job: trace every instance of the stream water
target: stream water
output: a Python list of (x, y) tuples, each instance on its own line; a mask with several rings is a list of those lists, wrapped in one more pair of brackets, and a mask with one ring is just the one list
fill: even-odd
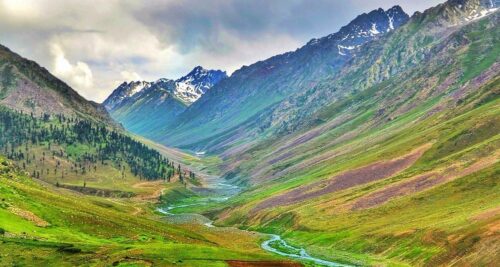
[[(346, 267), (351, 265), (347, 265), (325, 260), (317, 258), (311, 256), (302, 248), (297, 248), (287, 244), (279, 235), (271, 234), (270, 235), (271, 238), (263, 242), (261, 246), (264, 250), (288, 257), (313, 262), (319, 265), (337, 267)], [(286, 249), (287, 250), (279, 250), (278, 247)], [(273, 248), (273, 244), (275, 244)]]
[[(347, 265), (325, 260), (311, 256), (302, 248), (297, 248), (290, 245), (278, 235), (272, 234), (268, 234), (270, 238), (262, 243), (261, 246), (264, 250), (277, 254), (291, 258), (313, 262), (318, 265), (336, 267), (346, 267), (351, 265)], [(202, 215), (194, 213), (173, 213), (172, 211), (176, 209), (203, 204), (207, 202), (195, 203), (169, 206), (157, 209), (160, 213), (165, 214), (168, 221), (172, 223), (182, 224), (193, 223), (202, 224), (208, 227), (215, 227), (210, 219)]]
[[(207, 227), (215, 227), (210, 219), (200, 214), (192, 213), (175, 213), (174, 210), (191, 206), (204, 205), (215, 202), (224, 202), (240, 191), (239, 187), (227, 183), (221, 182), (219, 177), (215, 176), (211, 176), (209, 177), (205, 177), (203, 187), (198, 188), (198, 192), (210, 192), (210, 195), (205, 198), (201, 199), (195, 203), (172, 205), (164, 207), (159, 207), (157, 210), (164, 215), (167, 220), (172, 223), (183, 224), (193, 223), (205, 225)], [(311, 262), (321, 266), (343, 267), (350, 266), (347, 265), (325, 260), (311, 256), (302, 248), (297, 248), (288, 244), (279, 235), (271, 234), (267, 234), (270, 238), (264, 241), (261, 246), (264, 250), (283, 256), (295, 259)]]

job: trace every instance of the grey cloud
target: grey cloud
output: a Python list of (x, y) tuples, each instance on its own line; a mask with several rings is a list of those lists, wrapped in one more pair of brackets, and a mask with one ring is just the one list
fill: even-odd
[(162, 42), (169, 45), (174, 44), (181, 53), (187, 53), (201, 46), (213, 52), (228, 52), (220, 32), (227, 32), (239, 38), (243, 41), (256, 39), (265, 34), (285, 34), (302, 41), (329, 34), (335, 31), (359, 14), (379, 7), (388, 8), (399, 3), (408, 12), (412, 13), (416, 10), (421, 10), (444, 0), (414, 1), (380, 0), (376, 1), (358, 0), (349, 1), (333, 0), (263, 0), (233, 1), (217, 0), (207, 1), (188, 0), (184, 1), (169, 1), (142, 6), (133, 11), (135, 16), (157, 34)]
[[(180, 77), (196, 65), (233, 71), (238, 68), (280, 53), (295, 49), (311, 39), (333, 33), (357, 15), (379, 7), (388, 8), (398, 3), (409, 13), (427, 8), (445, 0), (228, 0), (159, 0), (155, 1), (109, 0), (104, 1), (94, 0), (79, 1), (75, 0), (15, 0), (0, 0), (0, 42), (23, 55), (35, 60), (53, 72), (61, 73), (60, 77), (70, 84), (84, 96), (93, 100), (101, 101), (123, 80), (132, 77), (153, 80), (161, 77), (172, 78)], [(84, 82), (76, 82), (71, 76), (76, 74), (85, 77)], [(55, 45), (59, 50), (59, 67), (54, 51)], [(61, 69), (62, 64), (69, 66), (67, 70)]]

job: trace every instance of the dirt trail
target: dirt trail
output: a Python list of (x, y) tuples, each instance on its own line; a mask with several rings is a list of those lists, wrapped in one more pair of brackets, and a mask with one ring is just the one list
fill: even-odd
[(131, 214), (133, 215), (137, 215), (143, 212), (143, 209), (140, 207), (136, 207), (135, 205), (134, 210)]
[(25, 210), (15, 207), (9, 207), (8, 209), (10, 212), (19, 216), (26, 220), (33, 222), (36, 226), (41, 227), (45, 227), (50, 226), (50, 224), (33, 213), (29, 211)]
[(151, 182), (140, 182), (133, 185), (132, 187), (138, 189), (144, 189), (147, 191), (143, 192), (138, 192), (136, 196), (132, 198), (133, 200), (138, 201), (155, 201), (159, 199), (159, 198), (162, 194), (164, 189), (163, 184), (166, 182), (162, 181), (153, 181)]
[[(483, 212), (474, 216), (472, 219), (475, 220), (479, 221), (484, 220), (495, 217), (496, 216), (500, 215), (500, 207), (496, 207), (496, 208), (491, 209)], [(499, 229), (500, 231), (500, 228)]]
[(404, 170), (412, 165), (430, 146), (430, 143), (414, 150), (407, 155), (388, 161), (378, 162), (353, 170), (348, 171), (326, 180), (313, 183), (309, 185), (303, 186), (278, 196), (267, 199), (255, 207), (252, 211), (253, 212), (272, 207), (285, 205), (289, 205), (327, 194), (383, 179), (390, 177)]

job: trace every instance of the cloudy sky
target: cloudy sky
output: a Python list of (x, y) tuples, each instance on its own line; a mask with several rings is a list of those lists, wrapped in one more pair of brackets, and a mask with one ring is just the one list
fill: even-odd
[(324, 36), (334, 32), (357, 15), (379, 7), (386, 9), (398, 3), (409, 15), (445, 1), (441, 0), (164, 0), (160, 1), (94, 0), (0, 0), (0, 43), (25, 57), (33, 59), (70, 85), (87, 98), (101, 103), (120, 82), (134, 80), (155, 80), (159, 78), (178, 78), (197, 65), (215, 69), (223, 69), (230, 73), (241, 67), (277, 54), (296, 49), (312, 38)]

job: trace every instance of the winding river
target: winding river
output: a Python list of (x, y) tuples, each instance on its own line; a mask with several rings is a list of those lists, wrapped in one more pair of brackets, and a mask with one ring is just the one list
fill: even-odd
[[(196, 169), (193, 169), (200, 177), (203, 181), (203, 186), (190, 188), (202, 195), (207, 193), (210, 195), (196, 203), (174, 205), (170, 205), (165, 207), (160, 207), (157, 209), (160, 213), (164, 214), (167, 220), (173, 223), (197, 223), (209, 227), (216, 227), (210, 219), (200, 214), (192, 213), (177, 213), (173, 210), (196, 205), (206, 205), (209, 201), (222, 203), (238, 193), (241, 188), (235, 185), (230, 184), (223, 180), (220, 176), (212, 175), (208, 175)], [(310, 255), (302, 248), (297, 248), (290, 245), (278, 235), (268, 233), (269, 239), (262, 242), (261, 247), (266, 251), (301, 261), (305, 261), (323, 266), (351, 266), (314, 257)], [(161, 145), (153, 143), (153, 146), (169, 158), (176, 152)], [(202, 157), (205, 155), (205, 151), (195, 151), (195, 156)]]
[[(292, 246), (288, 244), (278, 235), (270, 234), (270, 238), (262, 243), (261, 246), (264, 250), (278, 254), (284, 256), (297, 259), (313, 262), (319, 265), (335, 267), (346, 267), (351, 265), (347, 265), (325, 260), (317, 258), (311, 256), (302, 248), (297, 248)], [(272, 246), (273, 243), (278, 245), (278, 246), (286, 249), (286, 251), (282, 251)]]
[[(298, 248), (290, 245), (278, 235), (272, 234), (267, 234), (270, 238), (262, 242), (261, 246), (264, 250), (283, 256), (299, 260), (311, 262), (321, 266), (338, 267), (346, 267), (351, 265), (342, 264), (335, 262), (329, 261), (314, 257), (310, 255), (302, 248)], [(197, 205), (203, 205), (211, 201), (223, 202), (228, 199), (227, 195), (222, 197), (209, 198), (196, 203), (173, 205), (165, 207), (161, 207), (157, 209), (160, 213), (165, 214), (168, 221), (172, 223), (177, 223), (181, 224), (186, 223), (196, 223), (205, 225), (207, 227), (215, 227), (210, 219), (200, 214), (192, 213), (174, 213), (173, 210)]]

